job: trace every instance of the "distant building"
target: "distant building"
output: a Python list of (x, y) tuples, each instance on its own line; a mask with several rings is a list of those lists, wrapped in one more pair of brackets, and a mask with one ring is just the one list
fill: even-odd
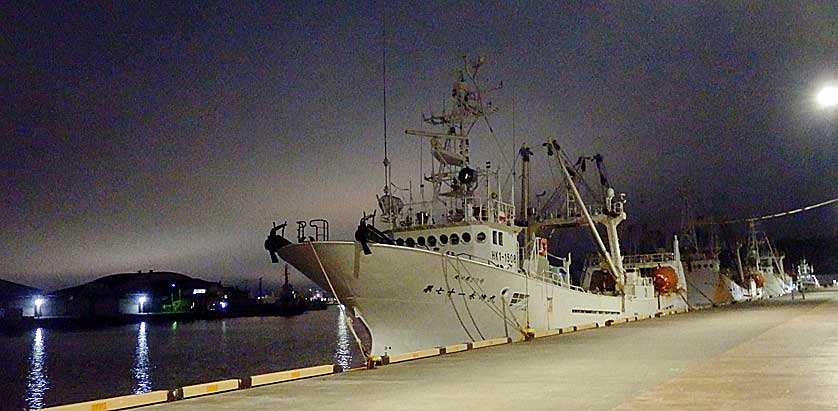
[(30, 316), (34, 315), (35, 301), (41, 293), (39, 289), (8, 281), (0, 279), (0, 320), (20, 318), (23, 316)]
[(202, 313), (215, 310), (225, 310), (227, 303), (227, 290), (219, 283), (209, 282), (173, 272), (151, 272), (124, 273), (109, 275), (85, 284), (60, 290), (48, 295), (40, 310), (39, 315), (45, 317), (63, 317), (84, 318), (113, 317), (129, 314), (184, 313)]

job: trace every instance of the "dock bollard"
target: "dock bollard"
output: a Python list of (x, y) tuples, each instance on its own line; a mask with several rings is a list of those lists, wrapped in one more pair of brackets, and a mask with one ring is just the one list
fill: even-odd
[(534, 339), (535, 337), (536, 331), (531, 328), (526, 328), (524, 331), (523, 340), (526, 341), (530, 341)]

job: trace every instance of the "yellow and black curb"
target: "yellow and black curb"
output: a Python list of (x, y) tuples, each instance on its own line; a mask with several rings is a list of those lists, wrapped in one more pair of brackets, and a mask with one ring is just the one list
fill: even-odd
[(186, 386), (167, 391), (163, 390), (140, 394), (130, 395), (45, 408), (41, 411), (102, 411), (119, 410), (182, 400), (206, 395), (251, 388), (259, 386), (344, 372), (340, 366), (333, 364), (324, 365), (251, 376), (241, 379), (231, 379)]
[[(243, 389), (341, 373), (346, 370), (335, 364), (323, 365), (250, 376), (240, 379), (231, 379), (192, 385), (169, 390), (162, 390), (141, 394), (123, 396), (46, 408), (41, 410), (48, 411), (104, 411), (119, 410), (176, 401), (213, 394)], [(402, 362), (507, 344), (514, 342), (510, 336), (492, 339), (457, 344), (406, 353), (370, 358), (366, 367), (351, 369), (347, 371), (357, 371)], [(560, 335), (659, 317), (689, 312), (690, 309), (661, 311), (649, 316), (635, 316), (605, 321), (602, 325), (596, 322), (547, 330), (536, 330), (528, 329), (522, 335), (521, 341), (530, 341), (534, 339)], [(692, 311), (709, 308), (710, 307), (692, 308)]]

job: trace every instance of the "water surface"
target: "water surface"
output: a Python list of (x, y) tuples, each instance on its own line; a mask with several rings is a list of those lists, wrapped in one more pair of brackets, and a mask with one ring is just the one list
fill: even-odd
[(258, 317), (168, 322), (161, 323), (149, 322), (103, 328), (72, 330), (39, 328), (11, 335), (0, 335), (0, 410), (38, 409), (44, 407), (162, 389), (171, 389), (186, 385), (308, 366), (334, 363), (347, 368), (362, 365), (363, 357), (339, 307), (333, 306), (327, 310), (309, 312), (295, 317)]

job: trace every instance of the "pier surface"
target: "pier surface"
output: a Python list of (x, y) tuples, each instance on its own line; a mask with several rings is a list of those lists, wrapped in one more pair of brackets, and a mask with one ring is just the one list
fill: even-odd
[(202, 397), (141, 408), (145, 410), (200, 411), (304, 409), (424, 410), (569, 409), (600, 410), (641, 410), (664, 409), (693, 410), (811, 410), (838, 409), (838, 292), (807, 293), (806, 300), (784, 298), (741, 304), (625, 324), (390, 365), (371, 370), (356, 371)]

